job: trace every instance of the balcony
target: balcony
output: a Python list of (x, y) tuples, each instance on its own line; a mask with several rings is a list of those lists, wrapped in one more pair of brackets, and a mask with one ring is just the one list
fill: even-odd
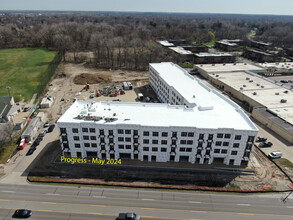
[(251, 148), (246, 148), (245, 151), (247, 152), (251, 152), (252, 148), (250, 147)]
[(250, 160), (249, 159), (249, 157), (247, 156), (243, 156), (243, 160), (246, 161)]
[(196, 141), (200, 142), (204, 142), (204, 139), (199, 139)]
[(141, 136), (137, 135), (133, 135), (133, 138), (139, 138)]
[[(108, 135), (108, 138), (114, 138), (114, 135)], [(100, 134), (100, 136), (101, 136), (101, 135)]]
[(136, 148), (133, 152), (134, 154), (138, 154), (139, 152)]
[(177, 137), (176, 136), (172, 136), (171, 139), (173, 140), (177, 140)]
[(139, 143), (134, 143), (134, 146), (139, 146)]
[(99, 137), (100, 138), (104, 138), (106, 136), (104, 134), (100, 134)]
[(202, 158), (202, 155), (200, 154), (196, 154), (196, 156), (194, 157), (198, 158)]
[(211, 155), (210, 154), (206, 154), (205, 153), (204, 158), (211, 158)]
[(61, 136), (67, 136), (67, 133), (61, 133)]
[(106, 151), (107, 150), (103, 149), (99, 152), (102, 153), (106, 153)]
[(176, 154), (176, 152), (171, 152), (170, 154), (171, 156), (175, 156)]
[[(109, 153), (112, 154), (110, 153), (115, 153), (114, 149), (110, 149)], [(102, 154), (102, 151), (101, 152)]]

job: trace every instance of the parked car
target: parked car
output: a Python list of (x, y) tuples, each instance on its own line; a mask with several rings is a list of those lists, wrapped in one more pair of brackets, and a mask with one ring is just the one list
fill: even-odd
[(256, 142), (264, 142), (268, 139), (264, 137), (260, 137), (260, 136), (256, 138)]
[(263, 142), (259, 144), (259, 147), (271, 147), (273, 144), (270, 142)]
[(41, 131), (39, 135), (40, 137), (44, 137), (47, 132), (47, 130), (45, 129)]
[(48, 133), (53, 131), (55, 127), (55, 124), (51, 124), (53, 125), (50, 125), (47, 132), (48, 132)]
[(13, 217), (18, 218), (28, 218), (32, 215), (32, 211), (31, 210), (23, 209), (19, 209), (15, 211)]
[(50, 126), (50, 122), (51, 121), (47, 120), (44, 125), (44, 127), (49, 127)]
[(117, 101), (120, 102), (122, 100), (118, 99), (114, 99), (113, 101)]
[(27, 156), (32, 155), (37, 148), (35, 147), (37, 146), (32, 146), (34, 147), (31, 147), (27, 153)]
[(118, 220), (139, 220), (141, 219), (140, 216), (134, 213), (119, 213), (119, 216), (115, 219)]
[(43, 138), (39, 137), (34, 141), (33, 146), (38, 146), (42, 140), (42, 139)]
[(269, 158), (273, 159), (277, 159), (282, 157), (282, 152), (280, 151), (274, 151), (269, 154), (268, 155)]
[(90, 94), (89, 98), (94, 98), (95, 96), (95, 94)]
[(281, 83), (288, 83), (288, 80), (280, 80)]
[(23, 110), (23, 112), (26, 112), (30, 110), (32, 108), (30, 107), (25, 107)]

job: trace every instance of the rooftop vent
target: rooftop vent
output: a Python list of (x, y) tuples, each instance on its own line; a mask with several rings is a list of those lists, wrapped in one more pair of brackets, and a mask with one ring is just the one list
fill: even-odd
[(275, 92), (275, 95), (279, 95), (278, 91), (276, 94)]
[(250, 78), (248, 77), (246, 77), (246, 80), (250, 80)]
[(283, 92), (287, 94), (289, 92), (287, 90)]
[(253, 95), (256, 95), (258, 93), (254, 92), (253, 91)]
[(216, 75), (216, 77), (219, 77), (219, 75)]
[(250, 83), (254, 81), (253, 80), (249, 80)]
[(227, 64), (223, 63), (223, 67), (224, 66)]
[(233, 65), (236, 65), (236, 63), (233, 63)]
[(247, 63), (244, 63), (244, 65), (247, 65)]
[(263, 84), (261, 87), (262, 88), (264, 88)]
[(243, 85), (243, 87), (246, 87), (246, 85)]
[(200, 66), (203, 67), (202, 63)]
[(286, 103), (288, 101), (285, 99), (281, 99), (280, 103), (281, 102), (282, 103)]
[(255, 84), (258, 86), (260, 86), (260, 84)]
[(242, 86), (241, 88), (240, 86), (240, 90), (243, 90)]
[(215, 64), (212, 64), (212, 66), (215, 66)]

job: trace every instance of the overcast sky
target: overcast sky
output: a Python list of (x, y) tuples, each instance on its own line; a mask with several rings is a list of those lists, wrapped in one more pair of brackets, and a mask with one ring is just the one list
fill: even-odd
[(204, 13), (230, 13), (253, 14), (263, 14), (286, 15), (293, 15), (293, 0), (0, 0), (0, 10), (57, 10), (92, 11), (127, 11), (150, 12), (181, 12)]

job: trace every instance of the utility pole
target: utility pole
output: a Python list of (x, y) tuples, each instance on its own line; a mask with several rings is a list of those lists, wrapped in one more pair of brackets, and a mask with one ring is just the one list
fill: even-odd
[(11, 88), (12, 87), (8, 86), (5, 88), (8, 90), (9, 98), (11, 95), (10, 94), (10, 90)]

